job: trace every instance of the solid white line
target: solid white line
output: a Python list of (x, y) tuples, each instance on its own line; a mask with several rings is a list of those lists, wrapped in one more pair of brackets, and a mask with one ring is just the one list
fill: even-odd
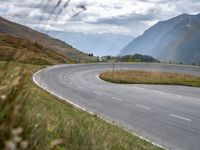
[(193, 120), (183, 117), (172, 114), (170, 114), (170, 116), (184, 120), (191, 122)]
[(102, 95), (102, 93), (94, 91), (96, 92), (93, 93), (100, 95)]
[(136, 104), (136, 106), (142, 108), (150, 110), (153, 108), (147, 107), (142, 105)]
[(99, 80), (102, 81), (99, 76), (99, 74), (95, 77)]
[(117, 100), (119, 101), (123, 101), (121, 99), (114, 97), (111, 98)]
[[(35, 73), (34, 73), (32, 78), (34, 83), (38, 86), (47, 91), (52, 95), (56, 96), (61, 99), (59, 100), (65, 101), (74, 106), (77, 108), (81, 109), (82, 110), (91, 114), (92, 115), (97, 114), (87, 109), (86, 108), (74, 103), (68, 99), (58, 95), (52, 91), (47, 88), (36, 80), (36, 76), (40, 73), (44, 71), (49, 69), (50, 68), (56, 68), (62, 66), (69, 66), (67, 65), (58, 65), (56, 66), (55, 66), (47, 68), (40, 70)], [(165, 147), (145, 137), (138, 134), (137, 134), (131, 130), (124, 127), (123, 128), (124, 130), (144, 140), (153, 144), (154, 145), (164, 149)], [(100, 115), (96, 116), (99, 117), (99, 118), (104, 120), (109, 123), (114, 125), (118, 126), (120, 125), (112, 120), (109, 120), (109, 119)], [(69, 64), (72, 66), (76, 66), (79, 64)], [(78, 65), (82, 65), (84, 64), (80, 64)], [(40, 79), (40, 77), (37, 78)]]

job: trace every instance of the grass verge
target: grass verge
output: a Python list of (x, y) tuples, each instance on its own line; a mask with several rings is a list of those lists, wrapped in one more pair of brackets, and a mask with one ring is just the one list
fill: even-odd
[(113, 71), (115, 72), (109, 71), (105, 72), (100, 74), (100, 78), (106, 81), (114, 83), (135, 84), (158, 84), (177, 85), (183, 85), (187, 86), (200, 87), (200, 77), (198, 76), (183, 74), (178, 73), (160, 72), (157, 71), (153, 72), (148, 71), (130, 70), (125, 70), (121, 71)]
[(56, 149), (60, 150), (67, 149), (73, 150), (82, 149), (94, 149), (98, 150), (107, 149), (120, 150), (124, 149), (143, 150), (154, 150), (161, 149), (133, 135), (114, 125), (108, 123), (100, 119), (96, 115), (92, 115), (75, 108), (71, 105), (63, 102), (39, 88), (32, 81), (32, 74), (36, 71), (44, 67), (45, 66), (40, 66), (30, 65), (13, 62), (0, 62), (0, 136), (0, 149), (9, 149), (13, 148), (20, 149)]

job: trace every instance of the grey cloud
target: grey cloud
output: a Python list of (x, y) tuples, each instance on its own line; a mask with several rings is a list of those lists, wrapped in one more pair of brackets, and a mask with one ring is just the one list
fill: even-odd
[(151, 10), (146, 14), (137, 14), (133, 13), (128, 15), (126, 15), (110, 18), (106, 18), (100, 19), (96, 22), (92, 22), (92, 23), (97, 24), (111, 24), (115, 25), (113, 24), (118, 25), (130, 25), (128, 24), (132, 25), (134, 22), (143, 21), (151, 21), (156, 19), (156, 16), (154, 15), (153, 10)]
[[(68, 18), (67, 14), (68, 0), (64, 0), (58, 5), (59, 0), (42, 0), (44, 1), (36, 0), (23, 0), (25, 1), (17, 0), (0, 0), (1, 4), (0, 9), (5, 11), (0, 11), (0, 15), (10, 18), (12, 17), (19, 22), (23, 22), (25, 19), (25, 24), (36, 27), (42, 24), (53, 26), (57, 26), (64, 30), (66, 26), (71, 25), (79, 27), (80, 25), (76, 23), (80, 23), (88, 27), (86, 28), (90, 30), (90, 26), (94, 28), (94, 27), (103, 29), (105, 26), (105, 32), (107, 32), (109, 28), (113, 26), (129, 30), (133, 36), (137, 36), (138, 32), (142, 32), (150, 26), (151, 24), (148, 25), (148, 22), (154, 22), (158, 20), (163, 20), (168, 19), (177, 15), (184, 13), (200, 13), (200, 0), (134, 0), (137, 2), (144, 2), (147, 4), (155, 4), (155, 7), (144, 13), (128, 12), (123, 15), (115, 14), (110, 17), (109, 14), (106, 16), (102, 15), (98, 15), (98, 12), (97, 12), (85, 11), (74, 18), (67, 20), (67, 25), (62, 23)], [(89, 0), (70, 0), (73, 2), (75, 1), (75, 4), (71, 6), (71, 1), (69, 7), (75, 7), (72, 11), (70, 15), (73, 16), (73, 12), (75, 14), (79, 12), (74, 5), (86, 5), (87, 9), (98, 7), (105, 8), (105, 10), (109, 10), (120, 11), (125, 12), (127, 8), (123, 7), (120, 3), (110, 3), (112, 4), (101, 2), (103, 3), (97, 5)], [(168, 5), (173, 6), (172, 10), (168, 9)], [(94, 17), (94, 22), (90, 19)], [(121, 30), (122, 34), (123, 34), (124, 30)], [(128, 1), (133, 2), (133, 0)], [(74, 30), (74, 28), (71, 29)]]

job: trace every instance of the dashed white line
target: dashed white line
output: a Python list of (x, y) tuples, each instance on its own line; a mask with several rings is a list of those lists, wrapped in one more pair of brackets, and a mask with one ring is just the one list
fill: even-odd
[(139, 87), (134, 86), (131, 88), (135, 89), (140, 90), (147, 90), (147, 89)]
[(167, 93), (162, 91), (154, 90), (152, 91), (159, 94), (169, 94)]
[(102, 93), (96, 91), (93, 93), (100, 95), (102, 95)]
[(69, 82), (70, 85), (72, 85), (72, 82)]
[(170, 114), (170, 116), (180, 119), (191, 122), (193, 120), (183, 117), (172, 114)]
[(184, 96), (180, 95), (176, 95), (177, 97), (182, 98)]
[(117, 100), (119, 101), (123, 101), (121, 99), (114, 97), (111, 98)]
[(67, 86), (73, 89), (76, 89), (70, 85)]
[(136, 106), (141, 108), (151, 110), (152, 108), (145, 106), (137, 104), (136, 105)]

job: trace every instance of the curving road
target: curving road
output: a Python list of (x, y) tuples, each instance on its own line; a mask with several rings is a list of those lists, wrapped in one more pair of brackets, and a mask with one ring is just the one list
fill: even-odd
[[(98, 114), (105, 119), (114, 121), (125, 126), (136, 133), (169, 149), (194, 150), (200, 150), (200, 88), (179, 86), (155, 85), (121, 85), (108, 83), (99, 79), (98, 74), (103, 71), (108, 70), (112, 70), (112, 64), (86, 64), (84, 65), (61, 65), (48, 68), (37, 72), (33, 77), (35, 82), (40, 86), (53, 94), (69, 102), (78, 107), (85, 109), (90, 112)], [(175, 72), (180, 72), (189, 74), (200, 75), (200, 67), (185, 66), (161, 64), (130, 63), (132, 64), (116, 64), (114, 68), (123, 69), (128, 69), (157, 70)]]

